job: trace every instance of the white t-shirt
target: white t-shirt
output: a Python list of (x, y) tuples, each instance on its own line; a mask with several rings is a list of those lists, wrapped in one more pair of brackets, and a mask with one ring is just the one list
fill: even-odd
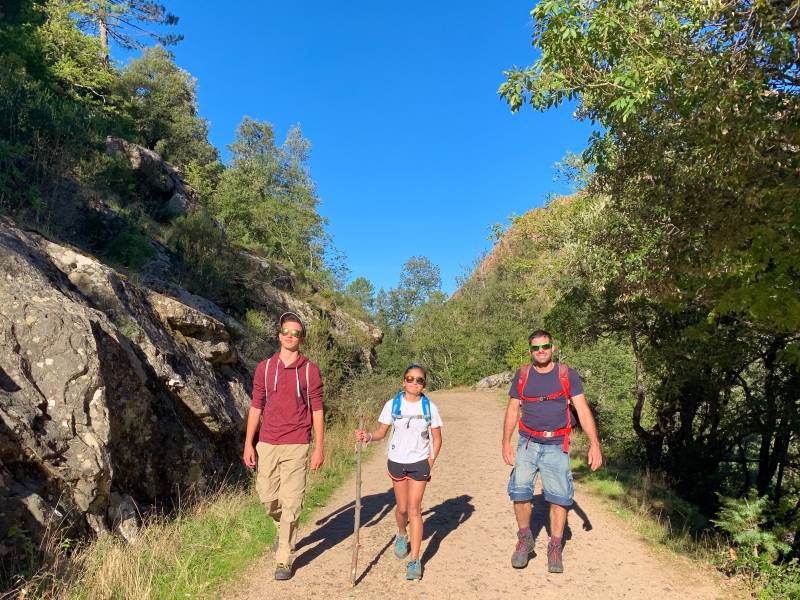
[[(427, 425), (424, 418), (400, 418), (396, 420), (392, 438), (387, 440), (388, 448), (388, 458), (396, 463), (408, 464), (418, 462), (430, 457), (432, 440), (428, 439)], [(410, 402), (403, 397), (401, 401), (400, 411), (401, 415), (423, 415), (422, 401)], [(392, 400), (389, 400), (384, 406), (378, 420), (383, 424), (392, 425)], [(437, 428), (442, 426), (442, 421), (438, 409), (432, 401), (430, 405), (431, 417), (431, 428)]]

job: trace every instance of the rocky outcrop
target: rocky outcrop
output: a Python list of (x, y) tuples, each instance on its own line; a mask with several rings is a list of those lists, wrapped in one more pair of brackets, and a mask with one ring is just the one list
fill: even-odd
[(477, 390), (486, 390), (503, 388), (507, 388), (511, 383), (513, 379), (514, 373), (508, 371), (486, 377), (480, 380), (473, 385), (470, 389)]
[(121, 155), (126, 156), (132, 169), (145, 175), (155, 186), (160, 188), (170, 195), (164, 206), (167, 211), (177, 214), (185, 214), (189, 212), (197, 212), (201, 210), (197, 193), (183, 178), (179, 170), (163, 160), (157, 152), (117, 137), (108, 136), (106, 140), (106, 152), (111, 155)]
[[(363, 364), (370, 370), (374, 367), (376, 362), (375, 349), (382, 341), (384, 335), (382, 330), (375, 326), (354, 318), (338, 307), (330, 310), (315, 307), (263, 281), (255, 280), (253, 284), (253, 292), (249, 300), (254, 307), (270, 316), (275, 324), (281, 314), (288, 311), (296, 313), (306, 324), (311, 324), (321, 318), (327, 320), (330, 325), (331, 342), (340, 345), (347, 341), (361, 341)], [(277, 325), (275, 325), (275, 336), (277, 336)]]
[(128, 538), (135, 532), (137, 505), (168, 500), (177, 490), (195, 486), (202, 489), (217, 476), (239, 477), (246, 473), (240, 458), (241, 427), (249, 405), (250, 376), (240, 361), (217, 308), (202, 299), (184, 297), (136, 285), (89, 257), (17, 228), (11, 221), (0, 217), (0, 450), (0, 540), (14, 524), (36, 537), (56, 525), (71, 536), (114, 530)]

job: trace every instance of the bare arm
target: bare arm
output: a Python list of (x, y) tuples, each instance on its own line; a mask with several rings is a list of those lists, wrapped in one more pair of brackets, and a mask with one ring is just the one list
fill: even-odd
[(380, 423), (378, 428), (372, 432), (368, 432), (363, 430), (356, 430), (355, 434), (356, 436), (356, 441), (368, 442), (381, 440), (385, 437), (389, 429), (389, 425)]
[(503, 429), (502, 452), (504, 461), (509, 465), (514, 466), (515, 454), (510, 441), (518, 420), (518, 415), (521, 403), (519, 399), (510, 397), (504, 421)]
[(312, 420), (315, 442), (315, 447), (311, 459), (311, 470), (317, 470), (324, 464), (324, 417), (323, 410), (312, 410)]
[[(441, 427), (437, 427), (431, 429), (433, 440), (433, 455), (438, 458), (442, 443)], [(429, 456), (428, 460), (431, 467), (433, 466), (435, 459)]]
[(253, 446), (253, 440), (255, 437), (259, 424), (262, 410), (255, 408), (251, 406), (249, 410), (244, 445), (243, 461), (248, 467), (253, 468), (256, 466), (255, 454), (255, 450)]
[(589, 407), (584, 394), (572, 396), (572, 402), (575, 407), (581, 425), (590, 443), (590, 448), (588, 454), (588, 461), (589, 465), (593, 471), (597, 470), (602, 464), (602, 454), (598, 436), (596, 424)]

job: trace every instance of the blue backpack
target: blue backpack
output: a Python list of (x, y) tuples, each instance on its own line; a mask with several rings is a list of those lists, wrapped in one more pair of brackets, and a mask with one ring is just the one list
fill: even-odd
[(428, 398), (423, 394), (421, 399), (423, 411), (422, 415), (417, 414), (409, 415), (405, 415), (401, 414), (401, 400), (406, 392), (399, 392), (392, 401), (391, 414), (392, 422), (387, 440), (386, 451), (387, 456), (395, 427), (395, 422), (399, 419), (407, 418), (408, 419), (419, 419), (424, 418), (426, 422), (431, 457), (435, 459), (432, 440), (431, 413), (430, 402)]

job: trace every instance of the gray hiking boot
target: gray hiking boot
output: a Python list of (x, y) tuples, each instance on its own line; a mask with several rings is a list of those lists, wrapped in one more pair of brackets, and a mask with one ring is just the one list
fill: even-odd
[(563, 573), (564, 569), (562, 559), (562, 544), (560, 543), (556, 544), (552, 542), (549, 542), (547, 551), (548, 561), (548, 572), (553, 573)]
[(534, 540), (531, 532), (526, 533), (528, 534), (518, 534), (518, 541), (514, 552), (511, 558), (511, 563), (514, 568), (523, 568), (527, 566), (529, 559), (529, 554), (534, 550)]
[(403, 559), (407, 557), (409, 553), (409, 544), (408, 535), (402, 535), (398, 533), (396, 536), (394, 547), (394, 553), (397, 559)]
[(274, 580), (288, 580), (292, 577), (292, 573), (291, 566), (287, 564), (283, 563), (278, 563), (274, 575)]

